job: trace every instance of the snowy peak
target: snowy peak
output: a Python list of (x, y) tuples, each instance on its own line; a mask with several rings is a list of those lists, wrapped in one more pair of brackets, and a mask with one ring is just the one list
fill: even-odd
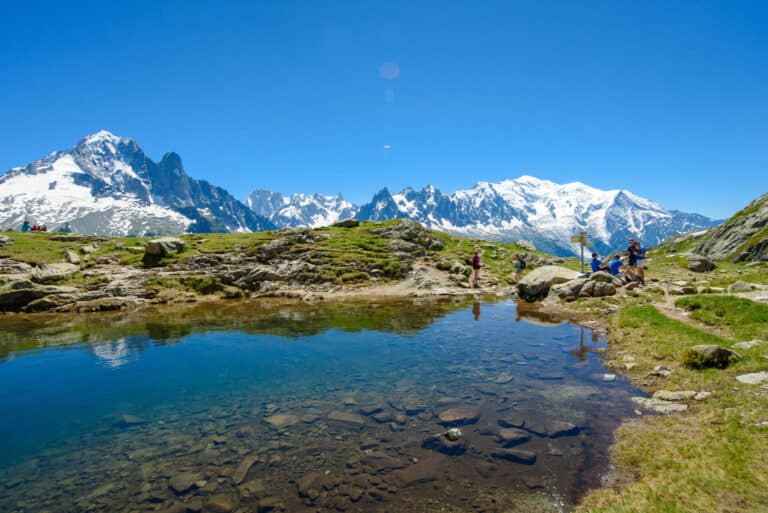
[(246, 203), (253, 212), (268, 219), (279, 226), (290, 227), (297, 227), (301, 226), (314, 227), (326, 226), (340, 220), (354, 217), (357, 210), (353, 204), (345, 200), (341, 194), (334, 196), (319, 194), (301, 194), (297, 193), (286, 196), (278, 192), (273, 192), (255, 188), (248, 196)]
[[(383, 220), (406, 217), (416, 220), (431, 228), (459, 235), (498, 240), (532, 240), (541, 250), (562, 255), (575, 253), (569, 237), (574, 233), (585, 229), (595, 241), (598, 252), (623, 246), (628, 235), (633, 235), (651, 245), (677, 233), (709, 227), (717, 223), (705, 217), (666, 210), (656, 203), (623, 190), (601, 190), (579, 182), (561, 184), (525, 175), (497, 182), (478, 181), (472, 188), (444, 194), (432, 185), (427, 185), (419, 191), (409, 186), (394, 195), (385, 187), (375, 193), (371, 201), (357, 208), (348, 203), (349, 211), (362, 220)], [(317, 218), (311, 223), (302, 220), (308, 217), (303, 204), (266, 191), (254, 191), (249, 198), (249, 206), (281, 226), (316, 226)]]
[(0, 177), (0, 228), (19, 228), (25, 219), (52, 227), (65, 226), (79, 232), (109, 235), (137, 235), (194, 231), (247, 231), (273, 228), (272, 224), (256, 215), (227, 192), (204, 181), (193, 179), (186, 175), (181, 159), (176, 153), (168, 153), (158, 162), (151, 161), (133, 139), (120, 137), (102, 129), (85, 137), (69, 150), (57, 151), (23, 168), (15, 168)]

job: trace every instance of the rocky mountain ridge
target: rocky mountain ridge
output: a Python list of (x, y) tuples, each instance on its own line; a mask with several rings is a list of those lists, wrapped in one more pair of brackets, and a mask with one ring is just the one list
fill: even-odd
[(191, 232), (255, 231), (275, 228), (272, 223), (257, 215), (225, 190), (206, 181), (193, 179), (187, 175), (179, 155), (175, 153), (166, 153), (159, 162), (151, 161), (133, 139), (119, 137), (106, 131), (101, 131), (83, 138), (73, 149), (53, 153), (24, 167), (15, 168), (0, 176), (0, 229), (19, 229), (26, 219), (36, 224), (45, 224), (52, 230), (65, 226), (75, 232), (105, 235), (137, 235)]
[(430, 228), (457, 235), (500, 241), (529, 240), (541, 251), (563, 256), (574, 254), (577, 248), (569, 239), (575, 233), (586, 230), (595, 244), (595, 249), (602, 254), (625, 245), (629, 236), (637, 237), (648, 245), (656, 244), (675, 234), (716, 226), (719, 222), (700, 215), (665, 209), (656, 203), (623, 190), (604, 191), (581, 183), (559, 184), (529, 176), (497, 182), (479, 182), (471, 189), (445, 194), (430, 184), (419, 191), (409, 187), (394, 195), (386, 187), (377, 192), (368, 203), (358, 206), (322, 195), (292, 195), (288, 201), (280, 194), (261, 190), (254, 191), (247, 201), (250, 207), (280, 226), (319, 226), (318, 222), (325, 219), (336, 220), (352, 215), (361, 220), (385, 220), (410, 217)]

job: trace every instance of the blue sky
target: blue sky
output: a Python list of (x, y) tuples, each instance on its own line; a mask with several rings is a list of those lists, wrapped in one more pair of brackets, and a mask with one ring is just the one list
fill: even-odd
[(675, 209), (726, 218), (768, 188), (768, 2), (649, 1), (521, 2), (384, 1), (284, 2), (7, 2), (0, 15), (0, 170), (27, 163), (56, 149), (68, 148), (85, 135), (103, 128), (135, 139), (154, 160), (171, 150), (180, 153), (188, 173), (226, 188), (241, 200), (255, 187), (286, 192), (343, 193), (350, 201), (365, 202), (377, 189), (433, 184), (445, 192), (526, 174), (559, 182), (581, 181), (600, 188), (624, 188)]

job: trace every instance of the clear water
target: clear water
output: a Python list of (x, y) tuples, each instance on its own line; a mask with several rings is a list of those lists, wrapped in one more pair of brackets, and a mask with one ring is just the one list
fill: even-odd
[[(632, 410), (630, 395), (639, 393), (620, 378), (606, 382), (598, 351), (605, 341), (585, 327), (520, 317), (514, 303), (408, 302), (333, 304), (234, 303), (136, 315), (0, 320), (0, 511), (264, 511), (284, 509), (288, 511), (567, 511), (588, 487), (596, 485), (607, 464), (607, 451), (615, 428)], [(456, 407), (471, 407), (473, 417), (460, 426), (463, 453), (454, 455), (422, 444), (427, 437), (447, 431), (438, 415)], [(510, 448), (535, 453), (535, 463), (505, 459), (501, 428), (515, 424), (530, 438)]]

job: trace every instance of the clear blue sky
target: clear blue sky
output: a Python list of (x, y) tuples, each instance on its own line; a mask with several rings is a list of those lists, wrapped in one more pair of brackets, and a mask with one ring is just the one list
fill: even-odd
[(672, 208), (719, 217), (728, 216), (768, 188), (768, 1), (701, 1), (503, 2), (391, 1), (294, 2), (283, 0), (238, 2), (76, 2), (3, 2), (0, 18), (0, 170), (27, 163), (55, 149), (68, 148), (87, 133), (103, 129), (134, 138), (156, 161), (167, 151), (179, 152), (190, 175), (225, 187), (241, 200), (255, 187), (286, 192), (342, 193), (355, 202), (367, 201), (377, 189), (433, 184), (445, 192), (528, 173), (558, 182), (580, 181), (602, 188), (625, 188)]

